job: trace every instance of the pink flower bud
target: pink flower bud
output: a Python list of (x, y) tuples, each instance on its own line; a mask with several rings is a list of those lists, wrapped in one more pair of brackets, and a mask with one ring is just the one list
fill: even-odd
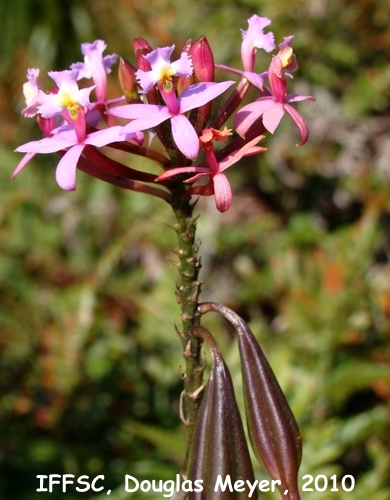
[(210, 46), (205, 36), (202, 36), (194, 42), (191, 46), (189, 53), (192, 59), (194, 70), (195, 77), (197, 81), (204, 82), (213, 82), (215, 79), (215, 67), (213, 54)]
[(141, 50), (146, 52), (144, 53), (148, 53), (152, 51), (153, 50), (149, 43), (143, 38), (141, 37), (139, 37), (134, 40), (133, 45), (134, 52), (137, 56), (138, 51)]
[(137, 88), (136, 73), (137, 70), (130, 62), (123, 58), (120, 58), (118, 70), (118, 76), (121, 88), (122, 91), (128, 103), (134, 102), (136, 99), (139, 103)]

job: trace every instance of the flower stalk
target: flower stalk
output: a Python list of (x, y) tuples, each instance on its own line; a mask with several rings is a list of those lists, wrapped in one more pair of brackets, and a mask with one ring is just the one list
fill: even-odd
[(196, 226), (197, 218), (193, 214), (194, 205), (186, 195), (181, 185), (173, 195), (171, 204), (176, 221), (173, 227), (177, 235), (178, 249), (177, 253), (178, 261), (179, 282), (177, 283), (176, 294), (177, 301), (181, 309), (181, 328), (178, 333), (182, 343), (185, 366), (182, 377), (184, 382), (183, 401), (183, 412), (184, 420), (187, 430), (187, 448), (189, 448), (197, 413), (201, 400), (199, 391), (203, 384), (203, 372), (204, 368), (201, 357), (202, 339), (193, 335), (192, 329), (199, 324), (199, 316), (197, 312), (197, 307), (202, 284), (199, 280), (199, 272), (202, 264), (198, 255), (200, 243), (196, 241)]

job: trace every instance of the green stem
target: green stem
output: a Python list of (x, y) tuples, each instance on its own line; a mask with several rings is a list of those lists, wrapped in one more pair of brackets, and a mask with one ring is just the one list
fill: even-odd
[(201, 400), (201, 388), (203, 384), (203, 372), (204, 368), (201, 357), (202, 339), (192, 334), (192, 328), (199, 324), (199, 316), (196, 311), (201, 288), (201, 283), (198, 278), (201, 265), (198, 253), (200, 243), (196, 241), (196, 219), (193, 215), (194, 204), (191, 204), (190, 197), (186, 196), (184, 188), (179, 187), (177, 191), (172, 193), (173, 197), (172, 207), (176, 218), (174, 229), (177, 235), (179, 249), (177, 253), (179, 260), (178, 266), (180, 281), (177, 286), (177, 300), (181, 308), (182, 327), (179, 333), (182, 343), (185, 362), (185, 369), (183, 375), (184, 387), (182, 408), (187, 429), (187, 456), (183, 468), (185, 472), (188, 454), (191, 444), (192, 436), (197, 413)]

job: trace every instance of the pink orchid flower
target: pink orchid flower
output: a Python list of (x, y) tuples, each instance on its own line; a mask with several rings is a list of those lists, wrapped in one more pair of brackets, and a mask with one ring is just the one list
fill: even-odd
[(231, 81), (218, 83), (210, 82), (202, 82), (187, 87), (178, 97), (172, 84), (172, 76), (190, 76), (193, 70), (191, 59), (187, 53), (182, 52), (180, 59), (170, 64), (170, 58), (175, 46), (160, 48), (153, 51), (143, 57), (147, 60), (151, 67), (150, 71), (137, 70), (136, 75), (145, 94), (157, 84), (166, 106), (153, 104), (132, 104), (120, 106), (109, 110), (110, 114), (121, 118), (133, 120), (123, 127), (123, 133), (131, 133), (153, 128), (165, 121), (170, 120), (173, 139), (177, 147), (183, 155), (192, 160), (196, 158), (199, 152), (199, 139), (194, 127), (184, 114), (193, 109), (204, 105), (220, 95), (235, 82)]
[(288, 37), (280, 46), (279, 54), (273, 57), (269, 67), (268, 74), (271, 90), (270, 94), (259, 98), (256, 101), (245, 106), (238, 111), (234, 119), (234, 126), (238, 133), (243, 137), (251, 126), (258, 118), (262, 117), (264, 127), (271, 133), (275, 131), (285, 113), (289, 114), (299, 129), (301, 136), (300, 147), (307, 142), (309, 134), (307, 125), (301, 114), (292, 107), (289, 103), (296, 102), (308, 99), (314, 100), (313, 96), (306, 96), (294, 94), (286, 94), (286, 89), (287, 85), (285, 75), (285, 70), (294, 71), (297, 67), (295, 57), (289, 44), (293, 37)]
[(39, 102), (38, 113), (45, 118), (49, 118), (57, 115), (61, 115), (68, 110), (70, 115), (75, 115), (79, 109), (87, 107), (90, 103), (89, 96), (91, 92), (96, 86), (92, 86), (87, 88), (79, 89), (77, 82), (78, 74), (78, 70), (66, 70), (59, 72), (52, 71), (47, 74), (53, 79), (56, 84), (58, 91), (50, 93), (46, 93), (40, 90), (37, 98)]
[(26, 103), (26, 107), (22, 111), (23, 116), (28, 117), (34, 117), (37, 113), (37, 107), (39, 104), (38, 98), (40, 86), (38, 80), (40, 70), (36, 68), (29, 68), (27, 74), (27, 82), (23, 84), (23, 92), (25, 99)]
[(135, 139), (137, 141), (142, 141), (142, 134), (122, 135), (122, 126), (115, 126), (87, 134), (84, 109), (89, 105), (89, 94), (94, 87), (79, 90), (77, 82), (78, 70), (59, 72), (49, 72), (49, 76), (54, 80), (58, 89), (55, 93), (46, 94), (40, 90), (37, 97), (37, 112), (42, 116), (44, 121), (52, 123), (53, 118), (57, 116), (63, 117), (70, 123), (49, 131), (43, 139), (27, 143), (18, 147), (15, 151), (26, 153), (12, 175), (12, 179), (21, 172), (36, 153), (46, 154), (61, 151), (65, 152), (56, 169), (56, 181), (63, 190), (74, 190), (76, 186), (76, 173), (77, 163), (85, 146), (90, 145), (101, 147), (113, 142)]
[(215, 199), (216, 207), (220, 212), (224, 212), (229, 209), (232, 203), (232, 193), (230, 185), (224, 171), (245, 156), (255, 155), (264, 151), (266, 149), (255, 145), (265, 137), (261, 135), (256, 137), (237, 150), (228, 155), (228, 156), (218, 163), (213, 147), (213, 140), (220, 141), (226, 139), (228, 135), (231, 135), (231, 131), (225, 128), (222, 132), (214, 129), (205, 129), (200, 138), (206, 153), (206, 162), (201, 165), (175, 168), (166, 171), (157, 178), (156, 181), (162, 181), (180, 174), (194, 173), (195, 175), (182, 182), (189, 183), (193, 183), (205, 176), (209, 177), (209, 182), (205, 185), (192, 187), (187, 194), (197, 194), (207, 196), (215, 194)]
[(136, 72), (136, 77), (145, 94), (155, 85), (159, 82), (170, 81), (173, 76), (188, 76), (192, 74), (193, 68), (190, 56), (184, 52), (181, 53), (180, 59), (171, 63), (170, 60), (172, 54), (175, 47), (174, 45), (169, 47), (159, 48), (143, 56), (149, 63), (151, 67), (151, 71), (144, 71), (140, 69)]
[(255, 55), (257, 49), (263, 49), (267, 52), (271, 52), (275, 47), (274, 38), (274, 34), (270, 32), (266, 34), (263, 32), (265, 27), (271, 24), (271, 20), (265, 17), (261, 17), (254, 15), (248, 19), (248, 30), (241, 30), (243, 39), (241, 47), (241, 55), (244, 71), (253, 72), (254, 67)]
[[(142, 140), (139, 134), (121, 135), (121, 128), (119, 125), (87, 134), (84, 139), (80, 141), (74, 128), (69, 125), (65, 125), (56, 130), (52, 137), (47, 137), (37, 141), (33, 141), (20, 146), (14, 151), (19, 152), (23, 152), (31, 155), (39, 153), (44, 154), (65, 151), (56, 169), (56, 181), (61, 188), (67, 191), (75, 190), (76, 186), (76, 174), (77, 164), (83, 150), (86, 145), (91, 145), (97, 147), (102, 147), (110, 143), (132, 139), (139, 143)], [(21, 170), (25, 167), (27, 163), (24, 157), (13, 173), (12, 178), (19, 174)]]
[(175, 142), (179, 150), (188, 158), (193, 160), (198, 156), (199, 150), (199, 138), (193, 126), (185, 115), (186, 112), (198, 107), (202, 106), (220, 95), (228, 89), (235, 81), (226, 81), (221, 83), (208, 82), (195, 84), (188, 87), (177, 97), (174, 91), (161, 93), (168, 106), (146, 104), (132, 104), (120, 106), (110, 109), (109, 113), (118, 117), (133, 120), (128, 124), (123, 127), (123, 133), (132, 133), (152, 128), (169, 119), (171, 123), (172, 135)]
[(96, 97), (98, 102), (105, 102), (107, 91), (107, 74), (111, 73), (111, 68), (116, 61), (118, 56), (115, 54), (108, 55), (103, 57), (103, 53), (107, 46), (105, 42), (101, 40), (97, 40), (92, 43), (85, 43), (81, 44), (81, 50), (84, 56), (84, 62), (78, 62), (71, 65), (71, 70), (77, 70), (78, 74), (78, 79), (84, 78), (88, 79), (92, 78), (94, 82)]

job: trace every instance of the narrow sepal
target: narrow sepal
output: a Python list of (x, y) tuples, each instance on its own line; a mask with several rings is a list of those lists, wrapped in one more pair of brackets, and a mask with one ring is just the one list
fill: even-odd
[(130, 62), (123, 58), (120, 58), (118, 69), (118, 76), (121, 89), (128, 103), (137, 102), (141, 102), (138, 95), (137, 89), (136, 72), (137, 70)]
[(193, 64), (195, 77), (198, 82), (211, 82), (215, 81), (215, 66), (213, 54), (212, 50), (205, 36), (202, 36), (193, 43), (190, 48), (189, 53), (191, 55)]
[(213, 303), (204, 303), (199, 305), (198, 310), (201, 314), (211, 311), (217, 311), (230, 322), (238, 334), (238, 338), (241, 362), (244, 396), (245, 410), (250, 441), (256, 457), (265, 468), (272, 479), (280, 481), (279, 490), (283, 498), (289, 500), (300, 500), (297, 477), (302, 455), (301, 437), (297, 423), (275, 376), (260, 346), (246, 323), (234, 312), (221, 304)]
[[(205, 36), (202, 36), (195, 41), (191, 46), (190, 53), (193, 62), (195, 79), (199, 82), (215, 82), (215, 66), (213, 52)], [(196, 130), (199, 136), (202, 130), (206, 127), (212, 111), (212, 102), (209, 102), (192, 112), (191, 120), (193, 123)]]

